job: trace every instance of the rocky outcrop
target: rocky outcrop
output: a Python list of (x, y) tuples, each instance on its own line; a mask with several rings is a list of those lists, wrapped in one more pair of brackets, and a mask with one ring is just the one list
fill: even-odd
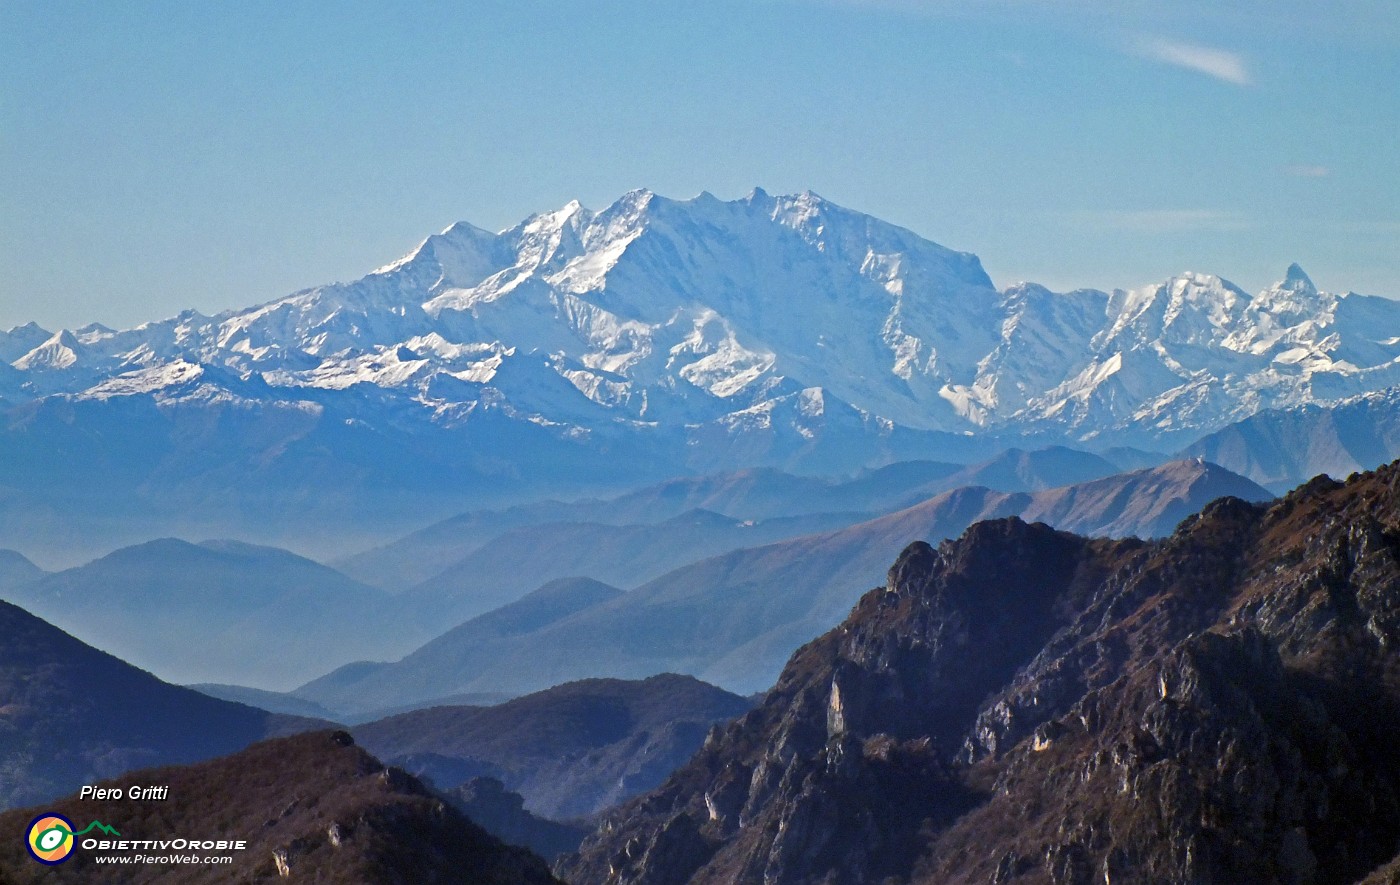
[(576, 850), (589, 829), (579, 824), (562, 823), (535, 816), (524, 808), (524, 799), (520, 794), (507, 790), (500, 780), (490, 777), (475, 777), (446, 794), (450, 801), (473, 822), (506, 843), (526, 847), (547, 860)]
[(1340, 483), (1318, 479), (1270, 507), (1221, 498), (1160, 543), (1092, 541), (1012, 519), (977, 524), (955, 543), (909, 546), (894, 565), (886, 586), (865, 596), (842, 625), (796, 652), (764, 703), (735, 723), (712, 731), (703, 749), (660, 788), (611, 813), (558, 872), (575, 883), (790, 882), (1353, 883), (1394, 858), (1400, 838), (1400, 600), (1400, 465)]

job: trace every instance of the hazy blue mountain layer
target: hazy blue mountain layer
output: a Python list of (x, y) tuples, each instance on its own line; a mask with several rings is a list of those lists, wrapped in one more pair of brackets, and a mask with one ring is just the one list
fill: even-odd
[(75, 789), (138, 767), (195, 761), (229, 753), (268, 736), (325, 725), (315, 720), (271, 714), (263, 710), (210, 697), (190, 689), (172, 685), (80, 641), (18, 607), (0, 601), (0, 809), (45, 802)]
[(658, 672), (687, 672), (745, 695), (763, 689), (797, 646), (839, 621), (909, 540), (954, 537), (975, 521), (1014, 514), (1091, 534), (1159, 536), (1213, 499), (1228, 494), (1258, 500), (1271, 497), (1264, 489), (1215, 465), (1186, 461), (1067, 487), (1031, 493), (1008, 493), (973, 487), (940, 494), (906, 510), (835, 531), (737, 551), (686, 566), (620, 595), (609, 595), (586, 607), (561, 606), (556, 616), (541, 616), (536, 628), (503, 630), (482, 625), (489, 615), (454, 628), (395, 663), (355, 664), (298, 688), (297, 694), (334, 709), (436, 698), (462, 691), (532, 692), (566, 680), (596, 675), (638, 679)]

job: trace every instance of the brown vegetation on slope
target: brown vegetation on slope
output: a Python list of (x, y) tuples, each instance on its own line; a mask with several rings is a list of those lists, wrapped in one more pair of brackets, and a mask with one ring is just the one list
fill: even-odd
[[(95, 851), (79, 850), (59, 867), (44, 867), (27, 858), (21, 837), (0, 840), (0, 883), (50, 882), (201, 883), (299, 881), (334, 883), (462, 883), (466, 885), (543, 885), (554, 881), (542, 860), (525, 850), (508, 846), (486, 833), (401, 770), (387, 768), (357, 746), (346, 732), (318, 732), (260, 743), (227, 757), (195, 765), (133, 772), (105, 785), (168, 784), (170, 797), (164, 802), (62, 800), (44, 808), (13, 811), (0, 816), (0, 833), (20, 835), (36, 812), (58, 810), (80, 827), (96, 819), (115, 827), (125, 839), (246, 839), (246, 850), (232, 852), (233, 865), (147, 864), (113, 866), (94, 862)], [(119, 852), (160, 855), (170, 851)]]

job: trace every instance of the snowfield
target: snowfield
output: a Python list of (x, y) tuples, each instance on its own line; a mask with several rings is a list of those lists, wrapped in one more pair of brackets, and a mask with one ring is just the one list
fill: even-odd
[(846, 431), (879, 436), (899, 427), (917, 431), (1032, 433), (1143, 444), (1209, 432), (1268, 408), (1333, 403), (1400, 384), (1400, 303), (1377, 297), (1320, 292), (1295, 264), (1276, 285), (1252, 296), (1220, 277), (1192, 272), (1136, 290), (1053, 292), (1028, 282), (997, 290), (974, 255), (947, 249), (901, 228), (830, 203), (815, 194), (771, 196), (759, 190), (729, 203), (707, 195), (677, 202), (641, 189), (596, 213), (573, 203), (494, 234), (461, 222), (427, 239), (410, 254), (354, 282), (314, 288), (256, 307), (209, 317), (192, 312), (124, 331), (95, 326), (51, 333), (31, 324), (0, 335), (0, 397), (12, 405), (46, 397), (188, 399), (193, 390), (222, 385), (227, 396), (311, 402), (326, 394), (375, 389), (363, 408), (415, 408), (429, 421), (452, 424), (487, 409), (570, 435), (651, 427), (738, 436), (781, 429), (797, 440)]

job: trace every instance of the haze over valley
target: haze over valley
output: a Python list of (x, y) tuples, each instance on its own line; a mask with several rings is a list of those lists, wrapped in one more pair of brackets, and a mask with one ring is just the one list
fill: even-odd
[(552, 1), (546, 4), (59, 4), (9, 0), (0, 9), (0, 883), (636, 885), (1400, 885), (1400, 145), (1400, 8), (1391, 0), (1143, 3), (891, 0)]

